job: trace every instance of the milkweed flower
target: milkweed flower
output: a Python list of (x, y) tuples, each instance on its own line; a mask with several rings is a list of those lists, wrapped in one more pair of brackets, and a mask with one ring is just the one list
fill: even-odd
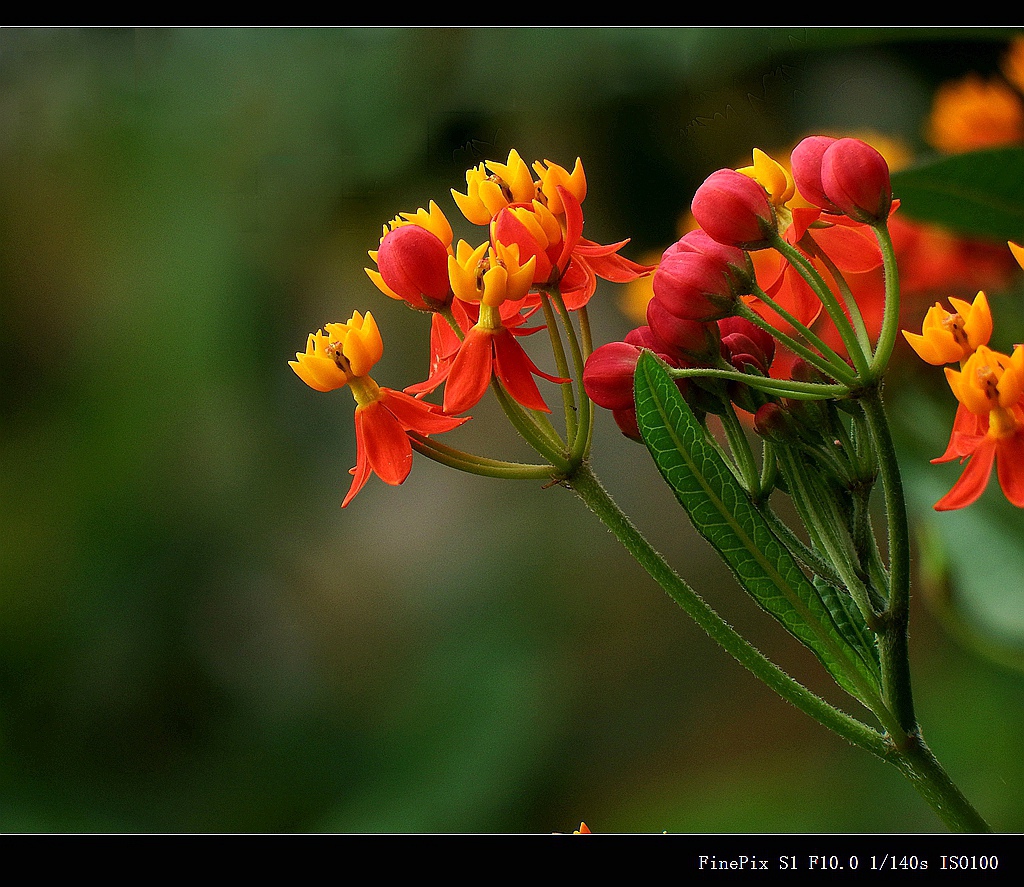
[(524, 263), (520, 263), (518, 246), (514, 244), (510, 247), (497, 250), (486, 241), (475, 249), (461, 239), (457, 246), (455, 255), (448, 258), (448, 274), (453, 292), (462, 301), (495, 307), (506, 301), (518, 301), (526, 297), (533, 285), (536, 256), (532, 256)]
[(577, 157), (573, 170), (570, 172), (565, 168), (549, 160), (534, 162), (533, 167), (539, 178), (537, 186), (538, 194), (549, 209), (557, 216), (565, 212), (561, 194), (564, 190), (571, 194), (576, 203), (582, 204), (587, 192), (587, 183), (581, 159)]
[(454, 292), (460, 302), (477, 305), (477, 318), (442, 371), (445, 381), (444, 410), (453, 415), (469, 410), (482, 398), (492, 377), (496, 377), (513, 399), (531, 409), (549, 411), (533, 377), (538, 376), (559, 383), (569, 381), (541, 371), (528, 356), (516, 337), (523, 318), (521, 311), (533, 285), (537, 257), (534, 253), (524, 262), (520, 262), (518, 244), (495, 247), (485, 243), (475, 249), (461, 240), (454, 256), (449, 259), (449, 272)]
[(982, 345), (964, 363), (961, 371), (946, 367), (947, 382), (960, 404), (946, 453), (931, 461), (938, 463), (959, 459), (967, 464), (954, 487), (933, 506), (938, 511), (958, 509), (971, 504), (981, 496), (995, 467), (1000, 486), (1007, 499), (1018, 508), (1024, 506), (1024, 348), (1017, 346), (1009, 357)]
[(935, 366), (964, 361), (981, 346), (988, 344), (993, 328), (992, 316), (985, 293), (980, 291), (972, 303), (952, 297), (948, 300), (955, 311), (947, 311), (938, 302), (926, 313), (922, 326), (922, 334), (917, 334), (904, 330), (903, 335), (921, 359)]
[(296, 352), (296, 359), (288, 363), (302, 381), (318, 392), (328, 392), (348, 385), (356, 402), (355, 427), (357, 462), (350, 472), (353, 476), (352, 484), (342, 503), (345, 508), (366, 483), (372, 472), (389, 485), (400, 485), (408, 477), (412, 464), (412, 448), (409, 432), (427, 435), (449, 431), (467, 420), (463, 418), (444, 415), (438, 407), (403, 392), (379, 386), (368, 374), (383, 354), (383, 341), (371, 312), (361, 315), (357, 310), (347, 323), (330, 323), (308, 337), (305, 352)]
[[(549, 160), (535, 162), (533, 167), (540, 179), (533, 184), (534, 193), (526, 199), (508, 200), (488, 220), (492, 244), (506, 246), (516, 245), (523, 263), (536, 256), (534, 283), (540, 286), (557, 286), (568, 310), (575, 310), (585, 305), (595, 292), (598, 277), (616, 283), (627, 283), (649, 274), (654, 267), (634, 262), (618, 253), (629, 241), (625, 240), (610, 244), (600, 244), (582, 236), (584, 216), (581, 204), (587, 194), (587, 183), (582, 163), (578, 157), (571, 171)], [(470, 221), (483, 220), (484, 214), (471, 214), (463, 209)], [(512, 197), (519, 196), (511, 190), (507, 193)]]
[(1019, 143), (1024, 139), (1024, 107), (1019, 94), (1010, 84), (995, 78), (985, 78), (974, 71), (961, 78), (941, 85), (935, 93), (926, 131), (927, 140), (936, 148), (945, 153), (954, 154), (986, 148)]

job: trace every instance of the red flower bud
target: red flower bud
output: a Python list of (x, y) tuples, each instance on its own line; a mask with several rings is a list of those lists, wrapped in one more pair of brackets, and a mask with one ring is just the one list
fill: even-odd
[[(669, 353), (669, 349), (648, 326), (641, 326), (628, 333), (624, 341), (611, 342), (597, 348), (589, 357), (584, 368), (583, 381), (588, 396), (598, 405), (610, 410), (619, 429), (626, 437), (642, 442), (637, 419), (634, 397), (634, 377), (638, 360), (644, 350), (652, 351), (672, 366), (682, 363)], [(690, 388), (687, 379), (678, 379), (675, 384), (685, 398)]]
[(666, 254), (677, 251), (700, 252), (720, 259), (724, 262), (739, 267), (746, 267), (746, 257), (744, 251), (738, 247), (721, 243), (713, 238), (703, 228), (696, 228), (686, 233), (666, 250)]
[(586, 361), (583, 376), (584, 387), (590, 399), (603, 408), (611, 410), (631, 409), (634, 405), (633, 383), (637, 362), (641, 353), (641, 348), (623, 341), (613, 341), (605, 344), (596, 349)]
[(889, 168), (885, 160), (877, 150), (859, 139), (844, 138), (836, 141), (825, 149), (821, 159), (821, 178), (822, 188), (827, 198), (845, 214), (854, 220), (870, 224), (882, 221), (888, 217), (892, 202), (892, 192)]
[(745, 318), (739, 317), (732, 317), (721, 320), (718, 324), (721, 336), (722, 356), (739, 369), (748, 364), (752, 364), (766, 376), (775, 356), (775, 339), (765, 330)]
[(776, 403), (772, 402), (764, 404), (758, 408), (754, 414), (753, 423), (756, 433), (765, 438), (774, 441), (784, 442), (793, 437), (793, 421), (784, 408)]
[(777, 228), (774, 212), (764, 188), (752, 178), (733, 169), (721, 169), (711, 174), (697, 190), (691, 204), (691, 209), (698, 224), (714, 241), (748, 250), (768, 247), (767, 235)]
[(822, 155), (837, 139), (826, 136), (811, 136), (802, 140), (791, 152), (791, 166), (793, 178), (799, 192), (810, 203), (827, 211), (835, 213), (842, 211), (824, 194), (821, 179)]
[(738, 247), (724, 244), (717, 241), (701, 228), (697, 228), (688, 232), (666, 250), (662, 258), (676, 252), (698, 252), (718, 260), (725, 266), (735, 293), (739, 295), (746, 295), (752, 291), (755, 280), (753, 265), (748, 254)]
[(631, 407), (612, 411), (613, 418), (622, 433), (627, 437), (638, 442), (643, 442), (642, 434), (639, 429), (637, 415), (635, 405)]
[(648, 326), (671, 357), (680, 358), (700, 364), (708, 363), (710, 359), (719, 349), (718, 327), (713, 323), (708, 323), (681, 318), (670, 312), (660, 299), (652, 299), (647, 305), (647, 314)]
[(670, 363), (674, 361), (671, 347), (664, 342), (652, 329), (649, 325), (643, 325), (632, 330), (624, 337), (624, 341), (639, 348), (650, 350)]
[(728, 316), (733, 312), (739, 294), (733, 288), (728, 268), (723, 262), (704, 253), (676, 250), (665, 255), (654, 274), (652, 282), (655, 300), (659, 300), (667, 311), (681, 319), (702, 322), (712, 321)]
[(405, 224), (394, 228), (385, 235), (377, 252), (376, 259), (380, 275), (387, 287), (414, 307), (424, 309), (431, 307), (424, 299), (437, 303), (446, 303), (451, 296), (448, 272), (448, 250), (436, 235), (416, 224)]

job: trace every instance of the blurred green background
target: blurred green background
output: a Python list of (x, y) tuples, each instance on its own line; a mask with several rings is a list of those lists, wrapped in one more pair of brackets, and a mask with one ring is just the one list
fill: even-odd
[[(462, 476), (419, 457), (405, 486), (391, 489), (373, 478), (348, 509), (339, 509), (355, 459), (350, 396), (311, 392), (286, 366), (312, 329), (371, 308), (386, 337), (378, 381), (399, 388), (426, 375), (426, 319), (379, 295), (362, 271), (386, 221), (435, 199), (457, 225), (449, 188), (464, 189), (466, 167), (518, 152), (569, 166), (580, 155), (588, 172), (587, 236), (605, 243), (631, 237), (630, 258), (668, 245), (696, 187), (712, 169), (743, 164), (754, 145), (772, 151), (814, 131), (871, 128), (925, 152), (922, 129), (936, 86), (969, 71), (993, 72), (1012, 32), (996, 29), (639, 28), (635, 29), (0, 29), (0, 831), (553, 832), (588, 824), (594, 832), (941, 832), (941, 824), (901, 776), (785, 705), (710, 642), (628, 557), (594, 517), (566, 490)], [(898, 401), (923, 582), (913, 604), (912, 653), (919, 713), (932, 749), (997, 831), (1024, 830), (1021, 538), (1024, 518), (991, 489), (977, 509), (936, 518), (929, 505), (953, 483), (955, 468), (927, 465), (945, 444), (953, 408), (925, 367), (907, 362)], [(838, 702), (811, 659), (748, 604), (687, 523), (644, 452), (599, 414), (594, 465), (613, 493), (686, 578), (769, 655)], [(458, 439), (464, 447), (500, 457), (522, 452), (487, 403)], [(597, 340), (617, 339), (634, 325), (618, 308), (616, 287), (602, 283), (591, 310)], [(993, 303), (1006, 329), (1021, 292)]]

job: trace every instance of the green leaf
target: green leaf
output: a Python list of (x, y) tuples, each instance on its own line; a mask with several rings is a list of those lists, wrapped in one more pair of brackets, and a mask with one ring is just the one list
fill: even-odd
[(687, 405), (673, 379), (654, 355), (645, 351), (638, 362), (634, 378), (638, 424), (652, 457), (695, 527), (717, 551), (750, 596), (814, 654), (844, 690), (863, 701), (879, 687), (876, 674), (844, 636), (814, 585), (770, 528)]
[(868, 628), (862, 613), (850, 594), (844, 589), (837, 586), (816, 575), (811, 578), (823, 602), (829, 611), (838, 630), (856, 652), (867, 667), (880, 683), (881, 666), (879, 652), (874, 633)]
[(927, 164), (892, 173), (893, 195), (900, 200), (899, 212), (915, 220), (943, 225), (962, 234), (1019, 242), (1024, 238), (1024, 148), (1012, 147), (976, 151), (948, 157)]

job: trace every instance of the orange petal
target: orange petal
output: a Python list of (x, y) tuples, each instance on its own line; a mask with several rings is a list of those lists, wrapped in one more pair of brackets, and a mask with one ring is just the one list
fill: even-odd
[(444, 414), (434, 405), (393, 389), (381, 388), (381, 401), (406, 431), (413, 431), (426, 435), (445, 432), (453, 429), (467, 421), (469, 417), (455, 417)]
[(940, 511), (959, 509), (975, 502), (983, 493), (989, 480), (996, 454), (996, 440), (986, 435), (981, 441), (969, 459), (963, 472), (950, 491), (933, 506), (935, 510)]
[(532, 361), (510, 332), (503, 331), (494, 336), (495, 364), (495, 372), (510, 395), (519, 403), (531, 409), (550, 412), (533, 378), (534, 373), (556, 383), (570, 381), (544, 373)]
[(444, 412), (453, 415), (466, 411), (477, 404), (483, 396), (492, 376), (493, 354), (492, 342), (493, 334), (474, 326), (466, 336), (452, 364), (446, 383), (444, 397)]
[(1019, 431), (999, 441), (997, 445), (997, 474), (1000, 485), (1006, 498), (1017, 507), (1024, 507), (1024, 432)]
[(358, 407), (356, 411), (357, 429), (361, 424), (366, 457), (372, 471), (386, 483), (392, 485), (401, 484), (407, 477), (412, 467), (412, 451), (410, 442), (398, 419), (386, 407), (381, 399), (367, 405)]
[(350, 469), (353, 479), (349, 490), (342, 503), (343, 508), (347, 506), (363, 487), (367, 481), (371, 472), (370, 466), (366, 454), (365, 435), (360, 416), (360, 410), (357, 409), (355, 415), (355, 433), (357, 453), (357, 461), (356, 466)]

